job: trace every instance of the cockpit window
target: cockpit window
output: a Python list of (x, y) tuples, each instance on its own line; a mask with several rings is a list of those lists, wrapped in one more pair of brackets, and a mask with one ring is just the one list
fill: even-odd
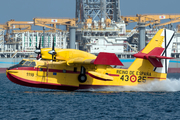
[(18, 64), (22, 64), (21, 65), (25, 63), (27, 61), (23, 60)]
[(26, 61), (23, 65), (24, 65), (28, 66), (30, 63), (30, 61)]
[(29, 66), (33, 67), (37, 65), (36, 64), (35, 62), (31, 62)]

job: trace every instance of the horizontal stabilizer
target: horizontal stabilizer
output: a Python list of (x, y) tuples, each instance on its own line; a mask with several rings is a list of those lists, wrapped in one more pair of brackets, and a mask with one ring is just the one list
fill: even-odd
[(147, 53), (142, 53), (142, 51), (138, 52), (138, 53), (133, 55), (134, 57), (139, 58), (150, 60), (148, 61), (155, 67), (163, 67), (162, 62), (161, 64), (161, 59), (175, 59), (171, 57), (161, 56), (162, 52), (163, 54), (164, 48), (158, 47), (157, 47), (155, 48), (148, 53), (146, 54)]
[(113, 53), (100, 52), (96, 59), (95, 58), (94, 64), (105, 65), (116, 65), (123, 66), (122, 62), (121, 62), (117, 56)]
[(172, 57), (160, 56), (148, 56), (152, 58), (165, 59), (175, 59)]
[(104, 81), (113, 81), (113, 77), (112, 77), (108, 75), (96, 72), (92, 71), (88, 71), (88, 74), (93, 78)]
[(148, 59), (154, 67), (163, 67), (162, 62), (161, 64), (161, 59), (175, 59), (171, 57), (161, 56), (148, 56)]

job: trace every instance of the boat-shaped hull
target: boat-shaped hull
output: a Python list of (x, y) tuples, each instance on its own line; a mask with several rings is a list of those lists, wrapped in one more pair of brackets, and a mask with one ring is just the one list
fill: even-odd
[(25, 86), (32, 87), (40, 88), (51, 89), (63, 90), (67, 90), (72, 91), (80, 89), (100, 89), (110, 87), (122, 87), (124, 86), (112, 85), (91, 85), (83, 84), (79, 84), (79, 87), (66, 85), (60, 84), (56, 84), (41, 82), (37, 82), (33, 81), (23, 78), (17, 76), (12, 74), (7, 70), (6, 74), (9, 80), (13, 82), (14, 83)]

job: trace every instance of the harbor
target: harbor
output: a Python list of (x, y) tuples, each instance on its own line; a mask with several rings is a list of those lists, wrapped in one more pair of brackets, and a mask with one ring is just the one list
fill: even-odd
[(92, 120), (119, 120), (150, 119), (154, 120), (180, 119), (179, 101), (180, 101), (180, 40), (180, 28), (179, 21), (180, 17), (179, 6), (180, 1), (154, 0), (149, 1), (141, 0), (38, 0), (7, 0), (1, 1), (0, 40), (0, 119), (5, 120), (58, 120), (62, 119), (69, 120), (79, 120), (83, 119)]
[[(180, 18), (180, 14), (137, 14), (133, 16), (121, 16), (120, 1), (118, 0), (76, 0), (75, 18), (32, 18), (32, 21), (16, 21), (12, 19), (3, 24), (0, 25), (0, 65), (3, 70), (19, 62), (24, 58), (36, 58), (36, 54), (34, 52), (39, 44), (40, 38), (42, 41), (41, 48), (51, 48), (53, 39), (55, 39), (55, 48), (67, 49), (66, 48), (83, 50), (93, 54), (97, 55), (101, 52), (106, 52), (115, 53), (118, 57), (124, 64), (124, 68), (128, 68), (135, 59), (133, 55), (145, 47), (160, 28), (167, 28), (175, 30), (176, 33), (173, 40), (173, 47), (171, 57), (176, 58), (170, 61), (170, 65), (169, 72), (180, 72), (180, 30), (178, 25), (174, 27), (172, 24), (174, 23), (178, 23)], [(136, 23), (133, 29), (127, 29), (127, 26), (132, 23)], [(41, 30), (32, 29), (35, 25), (41, 28)], [(169, 20), (163, 24), (161, 21), (164, 20)], [(64, 30), (60, 29), (62, 25), (66, 29)]]

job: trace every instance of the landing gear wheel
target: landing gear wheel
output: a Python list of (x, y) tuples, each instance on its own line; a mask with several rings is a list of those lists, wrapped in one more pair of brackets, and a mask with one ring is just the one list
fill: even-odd
[(86, 82), (87, 78), (86, 74), (85, 76), (86, 72), (86, 70), (82, 65), (81, 68), (80, 75), (78, 77), (78, 81), (82, 83)]
[(78, 77), (79, 82), (83, 83), (86, 82), (87, 78), (88, 77), (84, 74), (80, 74)]

